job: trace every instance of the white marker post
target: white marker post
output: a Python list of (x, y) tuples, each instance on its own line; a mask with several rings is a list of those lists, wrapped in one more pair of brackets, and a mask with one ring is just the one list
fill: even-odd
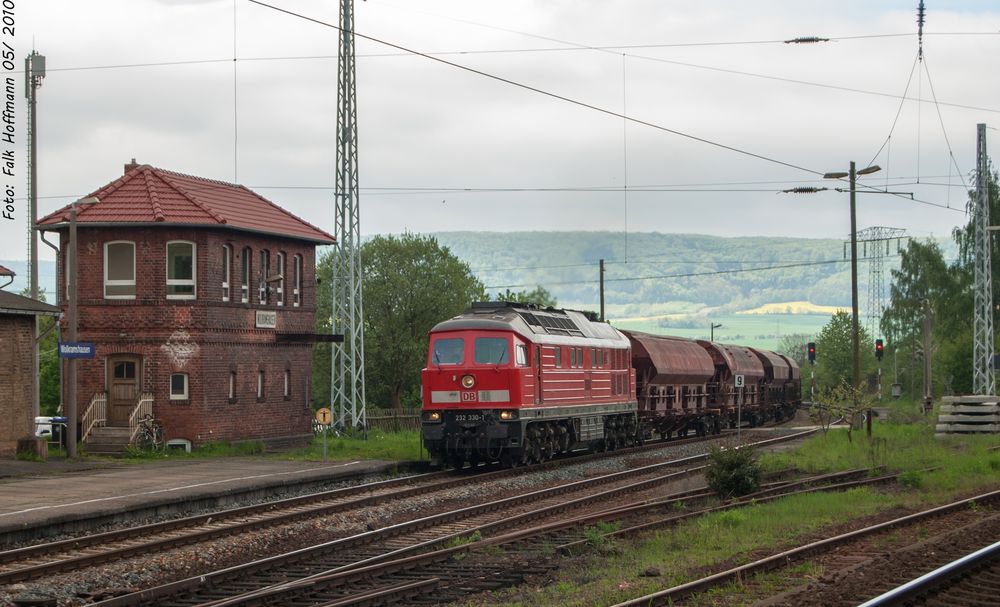
[(738, 443), (742, 444), (741, 441), (741, 410), (744, 394), (744, 386), (745, 382), (744, 375), (740, 374), (734, 375), (735, 387), (739, 389), (738, 402), (738, 416), (737, 421)]

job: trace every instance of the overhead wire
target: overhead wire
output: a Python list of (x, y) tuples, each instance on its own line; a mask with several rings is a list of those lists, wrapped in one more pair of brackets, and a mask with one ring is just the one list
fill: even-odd
[[(381, 39), (354, 31), (354, 36), (480, 76), (600, 113), (625, 120), (632, 123), (641, 125), (732, 152), (790, 168), (817, 175), (825, 174), (819, 171), (746, 150), (633, 117), (559, 94), (481, 70), (457, 63)], [(247, 0), (251, 3), (307, 21), (340, 31), (340, 26), (258, 0)], [(925, 205), (954, 211), (950, 206), (919, 200), (910, 195), (910, 199)], [(881, 191), (883, 194), (898, 195), (892, 192)], [(867, 186), (870, 190), (879, 191), (876, 187)]]
[[(849, 260), (828, 260), (822, 261), (777, 265), (760, 268), (751, 268), (685, 273), (613, 278), (605, 278), (604, 283), (625, 282), (682, 278), (755, 272), (802, 267), (849, 263)], [(545, 286), (558, 286), (588, 284), (599, 284), (600, 280), (577, 280), (575, 281), (546, 281)], [(488, 289), (531, 288), (538, 284), (511, 284), (509, 285), (495, 285), (484, 287)]]
[[(518, 88), (610, 116), (627, 120), (632, 123), (641, 125), (739, 154), (809, 173), (821, 175), (819, 171), (711, 140), (688, 133), (622, 114), (618, 112), (575, 99), (481, 70), (453, 62), (371, 36), (354, 31), (353, 36), (413, 54), (420, 57)], [(340, 30), (339, 26), (258, 0), (247, 0), (255, 4), (333, 29)]]

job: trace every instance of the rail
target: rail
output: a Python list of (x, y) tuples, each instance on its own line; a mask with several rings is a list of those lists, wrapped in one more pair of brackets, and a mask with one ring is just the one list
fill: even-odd
[(103, 392), (98, 392), (93, 395), (87, 408), (81, 418), (81, 435), (78, 439), (82, 442), (86, 440), (93, 427), (105, 425), (107, 418), (107, 393)]
[(905, 601), (914, 598), (929, 589), (934, 588), (964, 572), (996, 559), (1000, 554), (1000, 542), (996, 542), (926, 574), (890, 591), (863, 603), (860, 607), (882, 607), (901, 604)]
[(129, 438), (129, 444), (134, 443), (140, 427), (140, 420), (146, 415), (152, 415), (153, 397), (153, 393), (141, 393), (136, 406), (133, 410), (129, 420), (130, 433)]

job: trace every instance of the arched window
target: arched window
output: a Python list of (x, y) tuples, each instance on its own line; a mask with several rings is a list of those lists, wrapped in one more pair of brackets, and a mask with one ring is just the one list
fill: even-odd
[(222, 273), (222, 301), (226, 302), (230, 301), (231, 268), (232, 252), (232, 248), (229, 244), (222, 247), (222, 262), (223, 266)]
[(259, 298), (258, 300), (260, 304), (268, 304), (268, 299), (269, 259), (269, 252), (266, 250), (261, 250), (260, 253), (259, 280)]
[(166, 248), (167, 259), (166, 294), (167, 299), (194, 299), (196, 295), (196, 243), (185, 241), (169, 241)]
[(293, 306), (298, 307), (301, 303), (301, 256), (296, 254), (293, 258)]
[(249, 290), (251, 271), (251, 259), (252, 253), (250, 247), (244, 247), (241, 253), (241, 303), (249, 303)]
[(286, 257), (284, 252), (278, 252), (276, 259), (276, 269), (277, 273), (275, 285), (276, 285), (276, 304), (279, 306), (284, 306), (284, 290), (286, 266)]

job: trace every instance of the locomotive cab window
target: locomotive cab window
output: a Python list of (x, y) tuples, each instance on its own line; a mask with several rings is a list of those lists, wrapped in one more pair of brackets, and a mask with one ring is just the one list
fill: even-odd
[(527, 346), (523, 344), (516, 344), (515, 355), (515, 359), (517, 366), (523, 367), (528, 366), (527, 357)]
[(444, 338), (435, 340), (432, 355), (432, 360), (435, 365), (458, 365), (463, 363), (464, 343), (461, 338)]
[(509, 360), (508, 340), (505, 338), (483, 337), (475, 338), (474, 357), (475, 364), (482, 364), (495, 365), (506, 364)]

